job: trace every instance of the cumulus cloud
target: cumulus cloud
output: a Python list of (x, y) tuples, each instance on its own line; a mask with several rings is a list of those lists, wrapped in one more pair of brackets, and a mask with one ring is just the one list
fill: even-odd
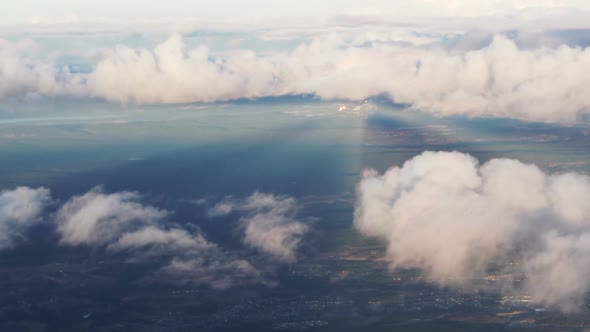
[(71, 73), (67, 70), (57, 72), (51, 63), (29, 62), (19, 54), (28, 47), (0, 41), (0, 98), (23, 95), (73, 96), (99, 98), (120, 103), (146, 104), (208, 102), (275, 96), (310, 94), (326, 99), (361, 100), (372, 96), (383, 95), (398, 103), (408, 104), (415, 108), (443, 115), (462, 114), (472, 116), (486, 115), (549, 122), (574, 122), (589, 113), (590, 80), (583, 70), (590, 64), (590, 51), (586, 48), (563, 46), (548, 48), (520, 49), (514, 40), (498, 34), (487, 46), (463, 50), (432, 45), (420, 46), (432, 39), (443, 39), (445, 35), (411, 34), (401, 39), (410, 41), (409, 45), (394, 43), (400, 35), (365, 32), (355, 37), (332, 35), (316, 38), (288, 52), (279, 52), (266, 55), (244, 50), (224, 56), (214, 54), (204, 46), (189, 49), (180, 35), (174, 35), (153, 50), (130, 48), (122, 45), (105, 52), (89, 73)]
[(13, 190), (4, 190), (0, 192), (0, 249), (6, 249), (14, 246), (18, 240), (24, 238), (24, 232), (40, 221), (43, 210), (50, 200), (50, 193), (48, 189), (42, 188), (33, 189), (26, 187), (18, 187)]
[(139, 201), (139, 194), (132, 192), (125, 192), (109, 194), (104, 194), (97, 188), (85, 194), (72, 198), (61, 207), (57, 214), (58, 230), (61, 236), (61, 242), (65, 244), (74, 245), (86, 244), (91, 245), (102, 245), (118, 239), (123, 233), (141, 228), (146, 225), (153, 224), (165, 217), (168, 213), (153, 207), (142, 205)]
[(34, 44), (30, 41), (15, 43), (5, 40), (0, 40), (0, 98), (5, 98), (26, 93), (30, 91), (37, 92), (41, 94), (51, 94), (55, 83), (55, 75), (53, 67), (49, 64), (36, 63), (31, 65), (26, 63), (26, 58), (23, 59), (24, 55)]
[(67, 68), (57, 68), (52, 59), (39, 59), (36, 55), (36, 44), (31, 40), (26, 40), (15, 42), (0, 38), (0, 99), (4, 99), (14, 97), (19, 97), (52, 96), (56, 96), (84, 94), (84, 89), (81, 83), (82, 77), (71, 74)]
[(268, 194), (257, 192), (241, 202), (228, 200), (222, 201), (209, 210), (208, 215), (213, 216), (220, 216), (227, 215), (234, 211), (240, 211), (245, 215), (239, 218), (244, 229), (244, 243), (270, 255), (279, 260), (287, 262), (292, 262), (296, 260), (296, 252), (302, 237), (310, 228), (296, 219), (297, 207), (296, 201), (291, 197)]
[(225, 289), (238, 284), (264, 282), (260, 277), (261, 273), (246, 261), (236, 258), (225, 252), (215, 244), (210, 242), (197, 230), (192, 232), (178, 226), (166, 227), (165, 220), (169, 213), (164, 210), (142, 204), (140, 195), (134, 192), (124, 192), (105, 194), (98, 188), (83, 195), (71, 198), (57, 212), (57, 230), (61, 237), (61, 244), (70, 246), (81, 245), (105, 248), (108, 252), (128, 254), (131, 260), (141, 261), (156, 258), (166, 261), (165, 265), (157, 274), (175, 282), (206, 285), (219, 289)]
[(358, 187), (358, 198), (354, 222), (357, 229), (363, 234), (384, 240), (387, 244), (386, 257), (393, 268), (421, 268), (428, 280), (442, 286), (460, 286), (471, 285), (474, 278), (480, 278), (498, 266), (508, 273), (525, 275), (525, 279), (519, 291), (527, 292), (539, 303), (569, 311), (575, 310), (582, 304), (590, 287), (589, 277), (590, 237), (590, 206), (583, 200), (590, 192), (590, 177), (573, 173), (557, 175), (544, 174), (538, 167), (507, 159), (495, 159), (480, 165), (476, 159), (468, 155), (455, 152), (426, 152), (397, 167), (393, 167), (382, 175), (372, 170), (366, 171)]
[(289, 197), (278, 197), (271, 194), (255, 193), (247, 199), (243, 208), (254, 213), (241, 219), (245, 227), (245, 232), (244, 243), (268, 253), (281, 260), (289, 262), (296, 260), (296, 250), (300, 242), (301, 238), (308, 230), (308, 226), (296, 220), (295, 215), (297, 211), (296, 203), (294, 199)]

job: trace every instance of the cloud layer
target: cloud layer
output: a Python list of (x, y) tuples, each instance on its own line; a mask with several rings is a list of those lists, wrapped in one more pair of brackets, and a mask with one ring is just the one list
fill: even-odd
[(57, 215), (58, 231), (61, 236), (61, 242), (65, 244), (74, 245), (84, 244), (89, 245), (102, 245), (116, 240), (124, 233), (143, 228), (147, 225), (152, 225), (165, 217), (167, 213), (150, 206), (145, 206), (138, 202), (139, 194), (132, 192), (123, 192), (106, 195), (97, 188), (85, 194), (72, 198), (62, 206)]
[(213, 59), (206, 48), (187, 50), (179, 36), (175, 36), (159, 46), (152, 52), (121, 47), (100, 62), (88, 80), (91, 93), (105, 99), (125, 103), (132, 102), (141, 103), (208, 102), (233, 99), (305, 94), (313, 94), (325, 99), (361, 100), (372, 96), (385, 95), (399, 103), (410, 104), (417, 108), (442, 114), (490, 115), (540, 121), (572, 122), (588, 110), (590, 81), (580, 68), (586, 68), (590, 63), (590, 51), (563, 46), (557, 49), (521, 50), (512, 40), (499, 36), (486, 48), (457, 53), (442, 50), (388, 45), (377, 45), (370, 47), (354, 47), (336, 39), (323, 39), (298, 47), (294, 52), (264, 57), (251, 52), (244, 52), (222, 59)]
[[(6, 42), (0, 43), (0, 97), (45, 95), (99, 98), (115, 102), (145, 104), (211, 102), (274, 96), (312, 94), (324, 99), (361, 100), (373, 96), (384, 95), (396, 102), (444, 115), (461, 114), (472, 116), (487, 115), (538, 121), (571, 123), (588, 114), (590, 103), (590, 80), (583, 70), (590, 65), (590, 50), (570, 47), (522, 49), (512, 40), (499, 34), (484, 48), (450, 49), (436, 45), (405, 45), (395, 42), (396, 35), (384, 37), (393, 41), (380, 41), (384, 36), (366, 35), (351, 39), (335, 36), (319, 37), (290, 51), (265, 55), (246, 50), (234, 52), (225, 56), (215, 55), (204, 46), (189, 49), (180, 35), (174, 35), (153, 50), (120, 46), (104, 52), (89, 73), (71, 73), (67, 67), (59, 70), (49, 63), (24, 57), (23, 45)], [(428, 38), (413, 34), (402, 39), (419, 43), (428, 42)], [(369, 38), (371, 43), (362, 42), (363, 38)]]
[(289, 262), (296, 259), (296, 250), (302, 237), (308, 230), (308, 226), (296, 220), (295, 215), (297, 211), (296, 203), (294, 199), (289, 197), (278, 197), (271, 194), (255, 193), (249, 197), (244, 205), (245, 209), (251, 211), (251, 215), (241, 218), (245, 228), (245, 234), (244, 243), (268, 253), (281, 260)]
[(549, 176), (535, 166), (508, 159), (495, 159), (481, 165), (471, 156), (455, 152), (426, 152), (397, 167), (393, 167), (381, 176), (371, 169), (365, 172), (358, 188), (358, 199), (355, 217), (355, 226), (362, 234), (383, 239), (387, 244), (386, 257), (393, 268), (421, 268), (428, 280), (442, 286), (460, 286), (473, 285), (473, 278), (480, 278), (488, 273), (509, 273), (515, 276), (524, 275), (525, 279), (518, 290), (530, 294), (536, 302), (570, 311), (575, 310), (582, 304), (590, 287), (588, 276), (590, 272), (590, 208), (584, 199), (590, 195), (590, 177), (573, 173)]

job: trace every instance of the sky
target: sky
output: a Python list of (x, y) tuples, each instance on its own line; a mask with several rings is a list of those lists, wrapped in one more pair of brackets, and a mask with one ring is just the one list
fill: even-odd
[(41, 0), (3, 1), (0, 5), (0, 15), (5, 23), (18, 23), (35, 22), (40, 20), (61, 19), (70, 20), (88, 18), (103, 18), (118, 19), (141, 18), (151, 19), (164, 17), (181, 18), (193, 17), (205, 19), (226, 20), (261, 18), (294, 17), (319, 17), (350, 13), (372, 13), (387, 15), (411, 17), (426, 16), (484, 16), (498, 14), (510, 14), (519, 10), (536, 8), (553, 9), (567, 9), (576, 10), (589, 8), (587, 1), (571, 0), (541, 0), (537, 1), (525, 0), (516, 1), (504, 0), (459, 1), (455, 0), (436, 1), (430, 0), (395, 0), (391, 1), (379, 0), (327, 0), (321, 1), (299, 0), (257, 0), (247, 1), (225, 0), (196, 0), (149, 1), (131, 0), (124, 1), (108, 0), (101, 1), (83, 0), (58, 0), (52, 1)]
[[(154, 0), (147, 7), (144, 1), (134, 0), (122, 1), (109, 0), (97, 2), (84, 0), (80, 1), (56, 0), (58, 1), (28, 0), (23, 3), (5, 2), (0, 5), (1, 10), (6, 19), (13, 22), (30, 22), (36, 18), (95, 17), (106, 17), (118, 19), (131, 18), (151, 18), (174, 17), (179, 18), (194, 17), (224, 20), (241, 19), (253, 17), (290, 16), (312, 16), (336, 13), (345, 8), (355, 7), (359, 5), (366, 6), (357, 1), (335, 1), (331, 0), (319, 2), (286, 0), (278, 1), (261, 0), (247, 1), (224, 0), (216, 1), (204, 1), (176, 0), (163, 2)], [(383, 1), (368, 1), (369, 4), (373, 3), (383, 5)]]

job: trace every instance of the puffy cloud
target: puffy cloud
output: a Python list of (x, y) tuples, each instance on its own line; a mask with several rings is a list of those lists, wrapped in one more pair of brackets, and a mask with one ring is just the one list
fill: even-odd
[(401, 39), (410, 41), (410, 45), (396, 44), (398, 35), (369, 34), (365, 31), (358, 36), (342, 38), (337, 35), (316, 38), (291, 51), (264, 55), (249, 51), (238, 51), (225, 56), (212, 54), (206, 47), (188, 48), (180, 35), (174, 35), (151, 51), (120, 46), (105, 53), (89, 73), (56, 72), (50, 63), (28, 62), (18, 55), (23, 47), (5, 42), (0, 43), (0, 98), (18, 95), (81, 96), (100, 98), (115, 102), (144, 104), (210, 102), (285, 95), (312, 94), (324, 99), (360, 100), (377, 95), (385, 95), (396, 102), (444, 115), (461, 114), (472, 116), (485, 115), (551, 122), (574, 122), (589, 112), (590, 80), (581, 68), (590, 67), (590, 53), (588, 49), (568, 47), (521, 49), (514, 41), (498, 34), (488, 46), (464, 50), (435, 46), (416, 46), (445, 36), (411, 33)]
[(244, 51), (227, 58), (214, 58), (207, 48), (203, 47), (187, 50), (181, 35), (174, 35), (163, 43), (157, 46), (153, 52), (144, 49), (136, 50), (121, 46), (99, 62), (94, 70), (88, 77), (89, 92), (97, 97), (124, 103), (174, 103), (207, 102), (288, 94), (280, 82), (286, 78), (280, 72), (282, 63), (259, 57), (254, 52)]
[(169, 212), (141, 204), (139, 194), (132, 192), (124, 192), (105, 194), (99, 189), (95, 189), (83, 195), (73, 197), (62, 206), (56, 215), (58, 232), (61, 236), (61, 243), (65, 245), (85, 245), (105, 248), (110, 252), (128, 254), (131, 260), (145, 260), (159, 257), (164, 259), (165, 264), (157, 274), (175, 282), (205, 285), (220, 289), (225, 289), (238, 284), (248, 283), (267, 282), (260, 278), (260, 272), (248, 262), (234, 257), (206, 239), (199, 231), (191, 232), (179, 227), (165, 227), (164, 222)]
[(83, 77), (72, 75), (67, 68), (57, 68), (52, 59), (39, 59), (36, 55), (36, 46), (34, 42), (30, 40), (24, 40), (19, 42), (15, 42), (0, 38), (0, 99), (23, 96), (30, 97), (41, 95), (45, 96), (84, 95), (82, 83)]
[(0, 98), (5, 98), (31, 91), (43, 94), (51, 94), (55, 83), (55, 73), (53, 68), (50, 64), (34, 63), (27, 63), (25, 56), (26, 52), (32, 48), (34, 44), (30, 41), (15, 43), (5, 40), (0, 39)]
[(279, 197), (269, 194), (255, 193), (247, 199), (244, 205), (245, 209), (254, 212), (250, 215), (242, 218), (245, 228), (245, 235), (244, 242), (248, 245), (252, 246), (272, 255), (278, 259), (289, 262), (296, 260), (296, 250), (302, 237), (308, 230), (308, 226), (298, 221), (294, 218), (297, 208), (295, 200), (289, 197)]
[(204, 47), (187, 49), (182, 38), (177, 35), (158, 46), (153, 52), (144, 49), (136, 50), (120, 46), (100, 61), (92, 72), (86, 76), (85, 90), (87, 95), (118, 102), (147, 104), (160, 103), (211, 102), (244, 98), (305, 94), (313, 94), (325, 99), (342, 99), (359, 100), (378, 95), (386, 95), (396, 102), (413, 105), (413, 107), (442, 114), (488, 115), (554, 122), (572, 122), (588, 112), (590, 81), (581, 68), (587, 68), (590, 62), (590, 50), (564, 46), (552, 49), (519, 49), (514, 41), (501, 36), (496, 37), (491, 44), (481, 49), (462, 51), (450, 51), (439, 48), (428, 48), (379, 44), (368, 47), (357, 47), (337, 38), (321, 38), (300, 46), (291, 52), (265, 56), (246, 51), (223, 57), (216, 57)]
[(138, 202), (139, 194), (131, 192), (125, 192), (110, 194), (104, 194), (97, 188), (85, 194), (72, 198), (62, 206), (57, 215), (58, 228), (62, 243), (72, 245), (86, 244), (91, 245), (103, 245), (118, 239), (123, 233), (141, 228), (148, 224), (153, 224), (166, 216), (167, 212), (149, 206), (145, 206)]
[[(535, 166), (508, 159), (495, 159), (481, 165), (471, 156), (456, 152), (426, 152), (397, 167), (393, 167), (382, 176), (371, 170), (366, 171), (358, 187), (358, 198), (354, 221), (357, 229), (365, 235), (380, 238), (387, 243), (386, 257), (393, 268), (421, 268), (428, 280), (442, 286), (459, 286), (470, 285), (473, 279), (484, 275), (499, 264), (506, 272), (526, 275), (524, 285), (519, 291), (529, 292), (537, 302), (569, 311), (579, 307), (590, 290), (588, 260), (590, 256), (590, 208), (582, 197), (590, 191), (590, 177), (577, 174), (547, 175)], [(513, 266), (506, 262), (517, 262)]]
[(49, 190), (42, 188), (33, 189), (26, 187), (18, 187), (13, 190), (4, 190), (0, 192), (0, 249), (5, 249), (14, 246), (16, 241), (24, 236), (24, 232), (40, 221), (43, 210), (50, 200), (50, 194)]
[(537, 301), (553, 306), (558, 306), (567, 311), (576, 311), (583, 306), (590, 284), (588, 276), (590, 272), (590, 234), (586, 230), (580, 234), (569, 233), (560, 235), (558, 231), (554, 230), (543, 235), (543, 240), (544, 249), (537, 253), (529, 255), (528, 259), (524, 263), (524, 269), (529, 275), (524, 289), (534, 295)]
[[(554, 49), (537, 49), (527, 50), (519, 49), (512, 40), (498, 35), (488, 46), (481, 49), (460, 52), (418, 48), (380, 45), (367, 48), (340, 48), (323, 45), (300, 50), (302, 59), (314, 59), (319, 63), (306, 68), (309, 74), (295, 81), (294, 91), (315, 94), (326, 99), (361, 99), (376, 95), (386, 95), (398, 103), (409, 104), (416, 108), (444, 115), (461, 114), (472, 116), (487, 115), (553, 122), (573, 122), (582, 114), (587, 113), (590, 100), (585, 96), (590, 84), (579, 71), (590, 58), (589, 50), (565, 47)], [(300, 69), (294, 71), (303, 74), (306, 70)], [(318, 62), (323, 57), (325, 62)]]
[(240, 202), (228, 200), (221, 201), (207, 212), (209, 216), (221, 216), (226, 215), (236, 210), (244, 214), (240, 220), (244, 229), (244, 243), (268, 254), (281, 261), (292, 262), (296, 260), (296, 252), (303, 235), (307, 233), (309, 227), (295, 218), (298, 209), (295, 200), (291, 197), (268, 194), (256, 192), (246, 199)]

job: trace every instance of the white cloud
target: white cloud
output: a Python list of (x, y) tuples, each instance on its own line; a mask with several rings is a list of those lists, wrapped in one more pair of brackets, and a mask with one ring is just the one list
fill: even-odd
[(198, 252), (212, 248), (214, 245), (209, 243), (201, 234), (193, 235), (182, 229), (174, 229), (166, 230), (153, 226), (148, 226), (137, 231), (125, 233), (115, 242), (109, 245), (108, 248), (115, 251), (128, 250), (136, 250), (148, 247), (152, 247), (158, 252), (183, 251), (193, 251)]
[(579, 310), (584, 305), (587, 293), (590, 288), (590, 281), (588, 277), (590, 272), (590, 234), (587, 230), (579, 234), (572, 233), (562, 234), (555, 230), (543, 235), (543, 250), (538, 253), (529, 255), (528, 260), (524, 262), (524, 269), (529, 276), (524, 289), (534, 295), (537, 301), (552, 306), (558, 306), (567, 312)]
[(268, 254), (281, 261), (292, 262), (296, 260), (296, 252), (302, 237), (309, 230), (309, 226), (295, 219), (298, 208), (295, 200), (291, 197), (255, 192), (248, 198), (240, 202), (227, 199), (219, 203), (208, 211), (209, 216), (224, 216), (235, 210), (240, 211), (244, 214), (240, 220), (244, 229), (244, 243)]
[(296, 251), (302, 237), (308, 230), (308, 226), (296, 220), (295, 216), (297, 209), (296, 203), (294, 199), (289, 197), (279, 197), (269, 194), (255, 193), (247, 199), (244, 205), (244, 209), (251, 211), (251, 215), (242, 218), (245, 228), (245, 235), (244, 242), (248, 245), (252, 246), (272, 255), (278, 259), (288, 262), (293, 262), (296, 258)]
[[(393, 167), (382, 176), (373, 171), (366, 171), (358, 188), (358, 199), (355, 217), (355, 226), (362, 234), (383, 239), (387, 244), (386, 257), (393, 268), (421, 268), (430, 282), (445, 286), (469, 286), (474, 277), (481, 277), (495, 264), (499, 263), (506, 272), (527, 275), (522, 291), (530, 292), (536, 302), (570, 311), (576, 309), (590, 290), (588, 260), (590, 253), (590, 208), (580, 195), (590, 193), (590, 178), (577, 174), (547, 175), (535, 166), (508, 159), (495, 159), (481, 165), (471, 156), (455, 152), (426, 152), (406, 162), (402, 167)], [(509, 261), (517, 261), (516, 267), (508, 265)]]
[(169, 281), (205, 285), (215, 288), (225, 289), (235, 285), (246, 283), (267, 282), (260, 278), (260, 272), (246, 261), (236, 258), (225, 252), (216, 245), (206, 240), (204, 236), (197, 231), (192, 233), (180, 227), (166, 227), (165, 222), (169, 212), (142, 204), (139, 195), (133, 192), (124, 192), (105, 194), (99, 189), (95, 189), (83, 195), (73, 197), (62, 206), (57, 214), (57, 228), (61, 238), (61, 243), (65, 245), (85, 245), (104, 248), (113, 253), (123, 253), (129, 256), (130, 260), (139, 261), (152, 260), (157, 257), (164, 260), (165, 264), (157, 274)]
[(61, 236), (61, 242), (70, 245), (78, 245), (82, 244), (93, 245), (103, 245), (117, 240), (123, 233), (139, 229), (157, 222), (166, 216), (168, 212), (149, 206), (145, 206), (138, 202), (139, 194), (131, 192), (125, 192), (110, 194), (104, 194), (97, 188), (85, 194), (72, 198), (61, 207), (57, 214), (58, 230)]
[(234, 203), (229, 200), (229, 199), (218, 203), (211, 208), (207, 210), (207, 215), (211, 217), (220, 217), (225, 216), (231, 213), (234, 209)]
[(54, 67), (49, 63), (38, 62), (27, 58), (27, 54), (31, 52), (34, 48), (34, 43), (31, 41), (13, 42), (6, 40), (0, 39), (0, 98), (5, 98), (28, 93), (36, 93), (46, 95), (54, 95), (57, 85)]
[(14, 246), (16, 242), (24, 237), (26, 231), (41, 220), (41, 215), (45, 206), (49, 203), (50, 197), (49, 189), (41, 188), (34, 189), (26, 187), (18, 187), (13, 190), (6, 190), (0, 191), (0, 249), (5, 249)]
[(590, 50), (564, 46), (553, 48), (520, 49), (513, 40), (498, 35), (487, 47), (473, 50), (447, 50), (440, 47), (401, 46), (378, 42), (358, 46), (364, 39), (397, 38), (393, 36), (372, 36), (362, 35), (352, 41), (335, 36), (318, 38), (289, 52), (262, 55), (249, 51), (242, 51), (223, 57), (214, 56), (206, 47), (187, 48), (181, 36), (175, 35), (151, 51), (120, 46), (103, 56), (90, 74), (55, 73), (50, 65), (38, 63), (28, 64), (10, 50), (16, 46), (0, 48), (0, 84), (0, 96), (6, 97), (18, 95), (80, 96), (101, 98), (115, 102), (140, 104), (210, 102), (247, 98), (304, 94), (313, 94), (325, 99), (341, 99), (360, 100), (377, 95), (385, 95), (397, 102), (442, 115), (463, 114), (470, 116), (488, 115), (538, 121), (571, 123), (590, 112), (590, 80), (583, 69), (590, 66)]

